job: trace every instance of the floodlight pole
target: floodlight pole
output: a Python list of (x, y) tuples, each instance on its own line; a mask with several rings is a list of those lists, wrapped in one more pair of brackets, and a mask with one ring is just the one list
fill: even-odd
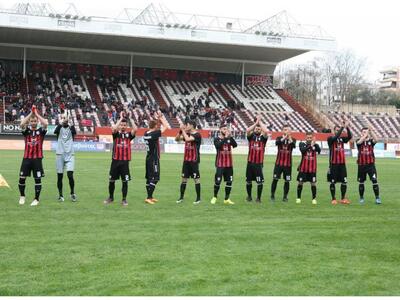
[(129, 70), (130, 79), (129, 81), (132, 86), (133, 80), (133, 69), (132, 71), (133, 67), (133, 54), (130, 54), (130, 72)]
[(27, 78), (26, 77), (26, 51), (27, 53), (26, 48), (25, 46), (23, 49), (23, 79)]
[(3, 96), (3, 123), (5, 126), (5, 118), (6, 120), (5, 113), (5, 107), (6, 109), (5, 104), (5, 96)]
[(244, 90), (244, 84), (245, 68), (245, 64), (246, 63), (242, 62), (242, 75), (241, 88), (243, 92)]

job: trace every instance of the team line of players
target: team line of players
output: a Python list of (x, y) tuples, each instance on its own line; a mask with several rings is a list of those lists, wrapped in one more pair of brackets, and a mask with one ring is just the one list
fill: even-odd
[[(38, 206), (41, 189), (41, 179), (44, 175), (42, 164), (43, 154), (43, 141), (47, 131), (47, 122), (33, 106), (31, 113), (20, 123), (25, 141), (25, 149), (20, 171), (19, 188), (21, 205), (25, 203), (25, 179), (33, 173), (35, 184), (35, 197), (30, 206)], [(134, 123), (128, 132), (128, 121), (121, 112), (119, 120), (112, 128), (113, 145), (112, 160), (109, 175), (109, 194), (103, 204), (110, 204), (114, 202), (115, 181), (121, 179), (122, 183), (122, 205), (127, 206), (128, 183), (131, 179), (129, 164), (131, 157), (131, 143), (135, 136), (137, 129)], [(344, 147), (352, 138), (348, 121), (343, 121), (342, 127), (335, 126), (333, 135), (328, 137), (329, 161), (327, 180), (330, 184), (331, 200), (332, 205), (351, 203), (346, 197), (347, 187), (347, 174)], [(261, 203), (264, 182), (263, 167), (265, 149), (270, 133), (258, 116), (253, 125), (246, 129), (249, 146), (246, 171), (246, 181), (247, 201), (252, 203), (252, 183), (255, 182), (257, 186), (255, 202)], [(176, 203), (183, 203), (188, 179), (193, 178), (195, 183), (196, 197), (194, 204), (201, 203), (200, 164), (200, 147), (202, 139), (194, 121), (188, 120), (181, 128), (175, 139), (179, 142), (184, 142), (184, 154), (179, 198)], [(218, 137), (214, 137), (214, 145), (216, 149), (214, 191), (210, 204), (216, 204), (222, 180), (225, 182), (225, 195), (223, 203), (227, 205), (235, 204), (230, 199), (233, 180), (233, 165), (232, 150), (237, 144), (226, 124), (220, 126)], [(145, 165), (145, 172), (147, 197), (144, 201), (149, 204), (155, 204), (158, 200), (152, 195), (160, 178), (160, 148), (159, 139), (168, 127), (168, 123), (161, 112), (156, 112), (154, 120), (149, 121), (149, 128), (143, 136), (147, 150)], [(57, 145), (56, 154), (57, 186), (59, 193), (59, 201), (64, 201), (62, 180), (65, 168), (69, 180), (71, 201), (76, 201), (77, 197), (74, 190), (74, 179), (73, 175), (75, 162), (73, 143), (76, 130), (69, 122), (68, 117), (64, 116), (60, 125), (56, 126)], [(358, 175), (360, 203), (364, 203), (364, 183), (368, 175), (372, 183), (376, 204), (381, 204), (375, 164), (374, 147), (377, 141), (376, 134), (369, 128), (362, 128), (361, 136), (356, 142), (358, 150)], [(283, 135), (276, 138), (277, 153), (271, 186), (271, 201), (275, 201), (275, 195), (278, 181), (282, 176), (284, 183), (282, 201), (287, 202), (292, 172), (292, 152), (296, 145), (296, 140), (292, 137), (289, 124), (282, 127)], [(297, 178), (298, 183), (296, 203), (301, 203), (301, 196), (304, 183), (311, 182), (312, 204), (316, 204), (317, 186), (317, 156), (321, 151), (312, 132), (306, 132), (306, 141), (299, 144), (301, 155)], [(336, 183), (340, 183), (341, 197), (339, 203), (336, 198)], [(42, 126), (38, 129), (38, 121)], [(342, 136), (344, 129), (347, 134)]]

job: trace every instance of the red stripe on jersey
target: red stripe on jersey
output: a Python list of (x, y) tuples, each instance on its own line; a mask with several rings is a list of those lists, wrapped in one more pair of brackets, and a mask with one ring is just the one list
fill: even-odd
[(125, 133), (121, 133), (123, 134), (119, 134), (119, 136), (114, 139), (113, 150), (113, 159), (116, 160), (120, 160), (127, 161), (131, 160), (131, 140), (129, 137), (125, 137)]
[(30, 159), (43, 158), (43, 137), (41, 134), (37, 134), (37, 131), (31, 131), (29, 134), (24, 137), (25, 143), (24, 154), (24, 158)]
[(248, 162), (253, 163), (259, 164), (263, 163), (264, 159), (265, 146), (265, 142), (252, 140), (249, 143), (249, 149), (248, 158)]
[(374, 150), (374, 146), (372, 145), (371, 141), (366, 141), (364, 142), (358, 146), (358, 157), (357, 162), (359, 165), (363, 165), (374, 164), (375, 162)]
[(335, 141), (334, 141), (330, 149), (330, 153), (331, 163), (334, 164), (345, 164), (345, 155), (344, 146), (343, 142)]
[(185, 142), (184, 155), (184, 161), (189, 161), (196, 162), (197, 160), (197, 150), (195, 141), (187, 141)]
[(276, 161), (276, 165), (277, 165), (285, 167), (290, 167), (292, 164), (292, 152), (293, 148), (292, 144), (287, 143), (283, 142), (282, 144), (278, 145), (278, 151)]
[(316, 173), (317, 169), (317, 153), (315, 150), (315, 148), (309, 148), (303, 155), (302, 153), (302, 158), (300, 166), (300, 172), (307, 173)]
[(218, 167), (231, 167), (233, 166), (232, 153), (232, 146), (229, 144), (224, 144), (217, 150), (216, 165)]

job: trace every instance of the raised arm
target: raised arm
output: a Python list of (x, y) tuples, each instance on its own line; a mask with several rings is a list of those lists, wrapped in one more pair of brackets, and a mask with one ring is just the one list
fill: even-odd
[(112, 132), (113, 133), (117, 132), (121, 122), (123, 118), (123, 112), (121, 111), (119, 120), (117, 122), (114, 126), (111, 126)]
[(341, 126), (339, 130), (333, 137), (336, 141), (341, 135), (344, 129), (343, 125), (342, 128)]
[(259, 124), (261, 128), (263, 134), (261, 134), (265, 137), (269, 136), (269, 131), (265, 124), (263, 122), (259, 121)]
[(236, 141), (233, 137), (230, 137), (232, 147), (235, 148), (238, 146), (237, 142)]
[(370, 127), (369, 126), (369, 131), (372, 138), (373, 143), (376, 144), (378, 142), (378, 138), (374, 130)]
[(178, 133), (175, 138), (175, 141), (178, 142), (182, 141), (183, 137), (182, 136), (182, 130), (179, 132)]
[(136, 135), (137, 127), (137, 126), (133, 120), (131, 122), (131, 133), (134, 137)]
[(170, 128), (168, 123), (164, 115), (160, 112), (158, 113), (159, 119), (160, 121), (162, 126), (161, 131), (161, 133), (163, 133), (168, 129)]
[(76, 129), (74, 125), (71, 125), (70, 127), (71, 133), (73, 137), (77, 134)]
[(348, 122), (346, 124), (347, 137), (345, 139), (346, 142), (350, 141), (352, 138), (352, 133), (349, 127)]
[(230, 143), (233, 148), (236, 148), (237, 147), (237, 143), (235, 139), (234, 139), (230, 130), (227, 131), (226, 139), (230, 140)]
[(33, 114), (32, 111), (31, 111), (26, 117), (21, 120), (20, 127), (24, 130), (25, 130), (29, 122), (29, 121)]
[(310, 145), (307, 144), (303, 142), (301, 142), (299, 146), (300, 150), (301, 153), (304, 154), (310, 146)]
[(192, 141), (196, 140), (195, 139), (192, 135), (190, 136), (187, 134), (185, 130), (182, 130), (183, 140), (187, 142)]
[(214, 145), (217, 150), (220, 149), (224, 142), (224, 140), (221, 136), (217, 136), (219, 137), (214, 138)]
[(315, 144), (314, 146), (317, 153), (320, 154), (321, 153), (321, 149), (319, 145), (320, 144)]
[(248, 136), (251, 135), (257, 125), (258, 125), (260, 121), (260, 117), (258, 115), (255, 122), (255, 123), (246, 129), (246, 133)]
[[(63, 127), (59, 124), (58, 124), (55, 129), (54, 132), (54, 134), (58, 137), (60, 133), (61, 127)], [(72, 131), (72, 126), (71, 128), (71, 133)]]
[(357, 144), (360, 145), (368, 139), (368, 135), (363, 135), (357, 140)]
[(34, 112), (35, 115), (38, 119), (41, 124), (42, 128), (45, 130), (46, 130), (48, 125), (48, 121), (39, 114), (37, 109), (35, 109)]

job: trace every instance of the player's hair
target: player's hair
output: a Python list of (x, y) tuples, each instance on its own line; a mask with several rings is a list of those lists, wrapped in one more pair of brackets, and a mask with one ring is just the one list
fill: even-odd
[(221, 123), (219, 127), (220, 129), (228, 126), (226, 125), (228, 124), (223, 123), (222, 124)]
[(306, 135), (313, 135), (313, 132), (309, 131), (308, 132), (307, 130)]
[(149, 128), (152, 129), (156, 127), (157, 126), (157, 122), (155, 120), (151, 120), (150, 122), (149, 120)]
[(368, 130), (370, 128), (366, 127), (364, 127), (360, 130)]
[(185, 123), (186, 125), (189, 124), (193, 126), (193, 128), (196, 128), (196, 122), (193, 120), (187, 120)]
[(123, 122), (127, 123), (127, 119), (123, 118), (121, 121), (121, 124)]
[(282, 128), (290, 128), (290, 125), (288, 123), (284, 123), (286, 124), (283, 124)]

